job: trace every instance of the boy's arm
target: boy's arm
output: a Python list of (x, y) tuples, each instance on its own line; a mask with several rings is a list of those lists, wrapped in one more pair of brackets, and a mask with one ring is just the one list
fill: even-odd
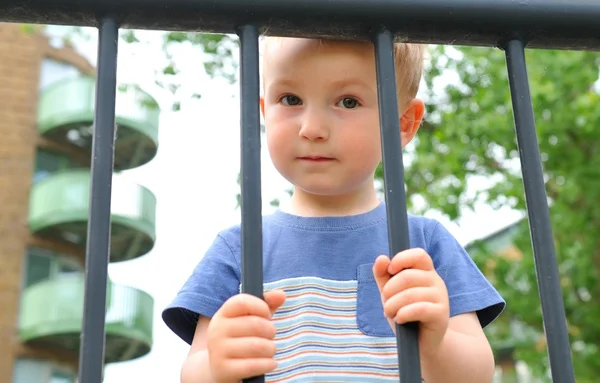
[[(380, 292), (385, 315), (388, 319), (391, 328), (395, 330), (395, 323), (420, 322), (419, 347), (423, 379), (427, 383), (491, 383), (494, 373), (494, 360), (490, 345), (484, 333), (479, 317), (475, 311), (466, 310), (450, 316), (449, 299), (445, 283), (434, 268), (431, 257), (422, 249), (410, 249), (399, 253), (391, 260), (385, 256), (378, 257), (373, 268), (373, 273)], [(467, 293), (454, 296), (464, 300), (466, 295), (474, 295)]]
[(191, 346), (187, 357), (182, 366), (181, 373), (181, 383), (213, 383), (214, 381), (211, 375), (208, 358), (207, 341), (207, 330), (211, 319), (201, 316), (198, 321)]
[(500, 315), (506, 304), (504, 300), (479, 269), (465, 250), (443, 225), (438, 222), (432, 232), (428, 252), (434, 259), (435, 265), (447, 288), (450, 307), (450, 314), (447, 329), (436, 351), (431, 354), (421, 351), (421, 359), (424, 380), (428, 383), (443, 382), (447, 383), (460, 382), (492, 383), (495, 367), (493, 353), (483, 329)]
[(402, 251), (391, 259), (383, 255), (376, 259), (373, 270), (381, 295), (385, 314), (393, 330), (396, 323), (420, 322), (419, 343), (423, 378), (428, 383), (449, 383), (458, 382), (491, 383), (494, 373), (494, 357), (483, 329), (501, 313), (505, 306), (504, 300), (485, 277), (462, 247), (446, 229), (438, 223), (431, 231), (429, 245), (426, 250), (417, 248)]
[(440, 345), (434, 353), (429, 353), (425, 350), (420, 349), (423, 378), (426, 383), (459, 383), (487, 383), (493, 381), (495, 366), (493, 352), (480, 324), (476, 313), (465, 313), (450, 318), (447, 331)]

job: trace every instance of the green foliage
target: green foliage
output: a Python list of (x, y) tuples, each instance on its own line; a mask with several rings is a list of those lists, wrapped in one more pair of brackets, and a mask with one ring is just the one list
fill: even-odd
[(38, 28), (37, 27), (35, 24), (21, 24), (20, 27), (21, 31), (26, 34), (31, 34), (36, 32)]
[[(199, 49), (203, 54), (203, 60), (198, 64), (210, 78), (221, 78), (233, 84), (237, 77), (237, 58), (233, 58), (233, 53), (239, 47), (239, 42), (236, 36), (216, 34), (206, 34), (198, 32), (160, 32), (162, 50), (167, 63), (155, 71), (156, 76), (155, 83), (172, 94), (173, 98), (171, 106), (171, 111), (180, 111), (182, 100), (188, 98), (197, 99), (201, 98), (201, 93), (180, 94), (181, 84), (177, 76), (180, 72), (173, 56), (173, 50), (183, 45)], [(90, 41), (96, 29), (68, 26), (61, 26), (60, 35), (63, 41), (70, 44), (74, 41)], [(119, 35), (122, 43), (133, 45), (147, 43), (139, 37), (141, 31), (125, 29), (119, 29)], [(33, 33), (35, 26), (24, 24), (21, 29), (27, 33)]]
[[(227, 79), (231, 83), (235, 82), (237, 75), (237, 60), (233, 59), (233, 53), (239, 44), (237, 37), (228, 35), (214, 34), (207, 34), (196, 32), (167, 32), (163, 37), (163, 49), (168, 59), (172, 60), (171, 47), (178, 44), (189, 44), (192, 46), (200, 48), (207, 55), (208, 59), (202, 63), (206, 73), (213, 77), (219, 77)], [(178, 73), (174, 62), (172, 61), (164, 69), (162, 73), (173, 75)]]
[[(600, 372), (600, 306), (593, 301), (600, 295), (599, 276), (600, 248), (597, 234), (600, 230), (600, 204), (596, 203), (600, 190), (600, 128), (600, 97), (594, 87), (599, 77), (600, 55), (596, 53), (537, 50), (527, 52), (529, 74), (543, 165), (547, 180), (546, 189), (552, 205), (551, 216), (577, 381), (584, 383), (595, 381)], [(428, 115), (413, 143), (408, 147), (406, 157), (406, 180), (409, 208), (416, 213), (435, 208), (454, 220), (477, 202), (484, 202), (495, 208), (508, 206), (524, 212), (525, 204), (518, 149), (516, 143), (504, 53), (498, 50), (468, 47), (460, 48), (436, 46), (430, 50), (430, 62), (425, 74), (425, 94), (428, 104)], [(522, 251), (521, 256), (501, 256), (483, 248), (473, 251), (473, 258), (508, 301), (507, 311), (487, 331), (497, 351), (513, 347), (517, 358), (526, 362), (541, 379), (547, 379), (548, 365), (533, 257), (526, 219), (515, 228), (512, 238), (514, 245)], [(197, 44), (204, 46), (205, 52), (214, 53), (215, 60), (205, 65), (207, 72), (219, 75), (231, 50), (218, 51), (222, 43), (218, 37), (207, 35), (183, 35), (174, 33), (169, 35), (167, 42), (191, 39)], [(483, 180), (486, 184), (474, 192), (466, 188), (469, 180)], [(452, 75), (457, 81), (443, 80)], [(380, 167), (376, 177), (383, 178)]]
[[(597, 234), (600, 230), (600, 204), (596, 203), (600, 190), (600, 128), (600, 97), (594, 88), (599, 76), (600, 55), (596, 53), (539, 50), (526, 52), (544, 170), (547, 178), (546, 190), (552, 203), (551, 216), (578, 383), (593, 382), (600, 373), (600, 306), (594, 302), (600, 294), (599, 276), (600, 248)], [(431, 209), (442, 211), (451, 219), (456, 219), (480, 200), (496, 208), (507, 206), (520, 210), (525, 210), (525, 204), (504, 55), (500, 50), (466, 47), (462, 48), (435, 46), (430, 49), (430, 61), (424, 77), (428, 115), (413, 143), (406, 150), (406, 180), (409, 208), (416, 213)], [(538, 376), (543, 377), (548, 367), (534, 264), (526, 219), (514, 229), (512, 241), (522, 252), (521, 256), (500, 256), (478, 244), (473, 245), (472, 256), (508, 301), (507, 311), (487, 331), (496, 349), (514, 348), (516, 357), (528, 363)], [(207, 58), (203, 64), (207, 74), (235, 82), (237, 69), (233, 54), (238, 40), (230, 36), (182, 32), (164, 33), (163, 46), (168, 63), (159, 74), (168, 82), (158, 84), (176, 93), (178, 86), (167, 80), (179, 73), (170, 48), (185, 43), (203, 50)], [(486, 184), (475, 192), (466, 188), (468, 180), (483, 180)], [(124, 42), (135, 44), (138, 40), (134, 31), (121, 31)], [(382, 179), (381, 167), (376, 174)]]
[[(537, 50), (527, 52), (530, 83), (548, 195), (552, 205), (551, 217), (577, 382), (595, 382), (600, 371), (600, 306), (595, 302), (600, 294), (599, 276), (600, 248), (597, 234), (600, 230), (600, 206), (596, 201), (600, 191), (600, 128), (599, 95), (594, 86), (599, 76), (600, 55), (596, 53)], [(508, 206), (525, 212), (525, 201), (504, 54), (498, 50), (479, 48), (455, 48), (435, 46), (430, 50), (430, 63), (424, 77), (428, 115), (413, 143), (406, 150), (406, 182), (409, 207), (415, 214), (431, 209), (441, 211), (452, 219), (457, 219), (477, 202), (484, 202), (495, 208)], [(514, 228), (509, 239), (522, 253), (499, 255), (497, 249), (486, 249), (483, 243), (473, 244), (471, 253), (475, 261), (507, 300), (508, 306), (502, 317), (486, 330), (497, 353), (510, 349), (518, 360), (525, 361), (541, 381), (549, 381), (547, 352), (534, 262), (527, 219)], [(475, 191), (466, 189), (469, 180), (486, 181)], [(382, 179), (382, 167), (377, 170), (377, 178)], [(448, 75), (458, 81), (444, 80)]]
[[(230, 83), (235, 83), (237, 76), (237, 61), (233, 56), (233, 52), (237, 48), (239, 43), (237, 37), (228, 35), (214, 34), (205, 34), (197, 32), (167, 32), (162, 35), (162, 47), (168, 63), (157, 74), (156, 84), (163, 88), (169, 90), (175, 97), (181, 85), (175, 79), (180, 72), (173, 57), (172, 50), (178, 46), (185, 45), (201, 49), (205, 57), (201, 64), (206, 74), (213, 78), (219, 77), (225, 79)], [(176, 98), (172, 105), (172, 111), (179, 111), (181, 107), (181, 101)], [(182, 96), (197, 99), (201, 98), (201, 93), (192, 93), (194, 94)], [(132, 31), (124, 31), (124, 37), (134, 32)]]
[[(551, 217), (576, 372), (578, 382), (593, 382), (600, 373), (600, 306), (595, 302), (600, 294), (599, 276), (600, 246), (597, 234), (600, 230), (600, 205), (597, 197), (600, 193), (600, 97), (594, 87), (599, 77), (600, 54), (596, 53), (537, 50), (527, 52), (530, 83), (548, 195), (551, 202)], [(496, 208), (507, 206), (521, 210), (526, 208), (513, 120), (504, 53), (498, 50), (478, 48), (454, 48), (437, 46), (431, 49), (431, 65), (425, 75), (428, 116), (413, 144), (407, 149), (406, 174), (407, 194), (411, 209), (417, 213), (429, 209), (438, 209), (452, 219), (459, 218), (462, 212), (480, 200)], [(486, 273), (509, 303), (505, 315), (487, 330), (493, 343), (514, 346), (516, 357), (528, 363), (539, 376), (544, 376), (548, 367), (534, 263), (526, 220), (516, 227), (512, 243), (523, 252), (521, 257), (500, 256), (490, 250), (481, 249), (472, 253), (476, 262)], [(484, 180), (488, 183), (475, 193), (467, 188), (467, 180)], [(433, 88), (449, 73), (457, 74), (458, 81), (446, 82), (441, 91)]]

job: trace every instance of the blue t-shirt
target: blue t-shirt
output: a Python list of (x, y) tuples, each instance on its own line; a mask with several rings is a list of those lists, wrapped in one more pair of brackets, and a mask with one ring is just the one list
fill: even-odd
[[(286, 293), (286, 301), (273, 317), (277, 332), (276, 337), (278, 368), (266, 377), (268, 382), (320, 382), (324, 381), (371, 382), (398, 382), (396, 339), (384, 315), (379, 292), (372, 273), (372, 267), (377, 256), (389, 253), (389, 246), (385, 204), (381, 203), (378, 207), (364, 214), (344, 217), (301, 217), (279, 211), (263, 218), (264, 290), (283, 289)], [(240, 226), (236, 225), (220, 233), (173, 301), (163, 312), (163, 318), (168, 327), (186, 342), (191, 343), (199, 314), (211, 318), (227, 299), (240, 292), (241, 276), (241, 255)], [(436, 269), (445, 282), (449, 295), (451, 316), (469, 312), (477, 312), (481, 325), (486, 326), (502, 312), (506, 303), (479, 270), (463, 248), (441, 224), (432, 219), (409, 215), (410, 246), (424, 248), (432, 258)]]

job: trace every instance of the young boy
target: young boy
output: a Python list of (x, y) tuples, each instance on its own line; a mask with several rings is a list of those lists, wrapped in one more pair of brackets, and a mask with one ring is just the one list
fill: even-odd
[[(427, 383), (491, 382), (494, 372), (493, 354), (482, 329), (502, 312), (505, 302), (472, 262), (466, 252), (442, 225), (431, 219), (409, 215), (410, 248), (390, 260), (388, 242), (385, 204), (378, 199), (374, 185), (374, 172), (381, 159), (376, 73), (373, 45), (366, 43), (284, 38), (268, 38), (264, 53), (264, 95), (261, 100), (269, 152), (276, 169), (295, 186), (289, 208), (263, 218), (265, 301), (240, 293), (240, 227), (236, 226), (220, 232), (171, 305), (163, 313), (164, 322), (191, 347), (180, 376), (183, 383), (218, 382), (237, 383), (245, 378), (265, 374), (268, 382), (398, 382), (395, 323), (420, 322), (420, 348), (423, 378)], [(423, 46), (396, 43), (395, 52), (402, 146), (408, 144), (416, 133), (424, 113), (424, 103), (416, 98), (423, 62)]]

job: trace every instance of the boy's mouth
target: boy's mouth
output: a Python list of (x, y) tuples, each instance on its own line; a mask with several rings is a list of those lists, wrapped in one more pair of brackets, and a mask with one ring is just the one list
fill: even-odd
[(334, 160), (334, 158), (321, 156), (301, 156), (303, 157), (298, 157), (298, 159), (308, 161), (319, 162), (323, 162), (330, 161)]

